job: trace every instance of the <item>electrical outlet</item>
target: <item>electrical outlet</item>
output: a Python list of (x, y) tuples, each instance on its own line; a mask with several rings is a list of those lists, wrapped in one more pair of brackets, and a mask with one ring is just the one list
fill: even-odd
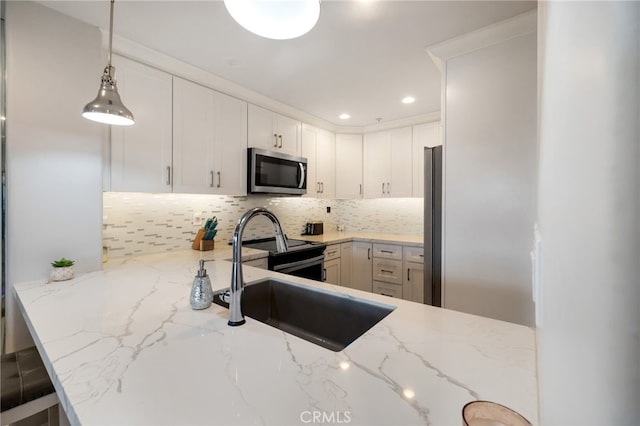
[(193, 215), (192, 224), (195, 226), (201, 227), (205, 224), (207, 217), (205, 213), (206, 212), (196, 212), (194, 211)]

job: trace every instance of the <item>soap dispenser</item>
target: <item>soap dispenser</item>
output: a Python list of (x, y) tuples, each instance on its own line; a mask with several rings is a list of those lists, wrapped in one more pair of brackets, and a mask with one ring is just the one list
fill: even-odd
[(194, 279), (191, 291), (190, 299), (191, 307), (195, 310), (206, 309), (212, 304), (213, 298), (213, 292), (210, 279), (204, 267), (204, 260), (199, 260), (199, 269)]

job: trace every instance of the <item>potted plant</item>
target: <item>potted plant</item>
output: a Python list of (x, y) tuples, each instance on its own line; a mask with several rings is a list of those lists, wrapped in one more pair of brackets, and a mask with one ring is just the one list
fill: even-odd
[(68, 280), (74, 277), (74, 261), (62, 257), (62, 258), (51, 263), (52, 267), (51, 275), (50, 277), (52, 281), (61, 281)]

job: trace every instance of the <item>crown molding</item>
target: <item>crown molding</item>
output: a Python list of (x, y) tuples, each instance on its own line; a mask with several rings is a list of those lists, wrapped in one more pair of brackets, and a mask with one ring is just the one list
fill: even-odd
[(503, 42), (513, 38), (537, 32), (537, 10), (533, 10), (516, 16), (445, 41), (434, 45), (429, 46), (426, 50), (430, 57), (442, 73), (443, 70), (443, 62), (455, 57), (459, 56)]
[[(362, 127), (339, 126), (280, 102), (233, 82), (132, 41), (114, 34), (113, 39), (113, 53), (120, 55), (176, 76), (204, 86), (255, 105), (259, 106), (319, 128), (342, 134), (360, 134), (425, 123), (440, 120), (440, 111), (434, 112)], [(103, 49), (108, 49), (108, 31), (101, 29)]]

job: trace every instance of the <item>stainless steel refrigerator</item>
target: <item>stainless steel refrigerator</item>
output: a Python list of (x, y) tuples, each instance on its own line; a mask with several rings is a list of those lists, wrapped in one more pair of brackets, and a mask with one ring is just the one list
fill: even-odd
[(424, 153), (424, 292), (425, 298), (424, 303), (438, 307), (442, 306), (442, 287), (441, 283), (442, 263), (442, 146), (426, 147)]

